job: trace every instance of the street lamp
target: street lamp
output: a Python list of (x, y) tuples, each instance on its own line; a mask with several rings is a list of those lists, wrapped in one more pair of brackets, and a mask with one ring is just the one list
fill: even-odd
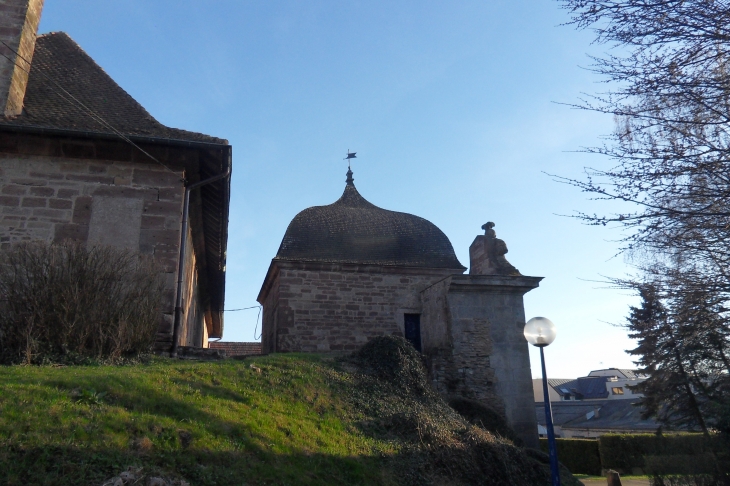
[(557, 451), (553, 426), (552, 415), (548, 391), (548, 386), (545, 363), (543, 348), (547, 346), (553, 342), (557, 333), (554, 323), (548, 319), (543, 317), (534, 317), (527, 322), (524, 328), (524, 336), (529, 343), (540, 348), (540, 355), (541, 359), (544, 400), (551, 472), (552, 486), (560, 486), (560, 481)]

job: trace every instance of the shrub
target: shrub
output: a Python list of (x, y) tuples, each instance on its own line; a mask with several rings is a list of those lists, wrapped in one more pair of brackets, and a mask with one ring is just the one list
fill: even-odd
[[(583, 439), (556, 439), (558, 457), (559, 461), (575, 474), (601, 475), (601, 458), (599, 452), (599, 443), (597, 440)], [(548, 443), (547, 439), (541, 438), (540, 443), (541, 448), (544, 452), (548, 452)]]
[[(661, 470), (670, 463), (679, 467), (679, 463), (701, 465), (706, 454), (712, 453), (713, 444), (705, 437), (699, 434), (658, 435), (642, 434), (625, 434), (619, 435), (609, 434), (599, 438), (599, 444), (602, 468), (607, 469), (613, 469), (622, 473), (645, 472), (651, 467), (654, 474), (673, 474), (672, 470)], [(666, 462), (660, 457), (674, 457), (673, 461)], [(684, 457), (680, 462), (679, 457)]]
[(80, 244), (69, 242), (58, 244), (36, 242), (16, 245), (0, 257), (0, 363), (38, 363), (48, 361), (71, 361), (75, 358), (112, 359), (148, 352), (153, 344), (158, 324), (163, 282), (156, 267), (150, 259), (129, 251), (106, 246), (86, 247)]
[(521, 445), (521, 441), (502, 415), (495, 410), (480, 402), (460, 397), (454, 397), (449, 400), (449, 405), (470, 423), (481, 427), (494, 434), (512, 441), (516, 445)]

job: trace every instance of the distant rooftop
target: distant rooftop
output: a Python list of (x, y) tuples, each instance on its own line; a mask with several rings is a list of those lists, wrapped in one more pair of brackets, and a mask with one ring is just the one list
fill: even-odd
[[(587, 402), (575, 401), (555, 402), (551, 404), (554, 424), (563, 428), (609, 430), (644, 430), (648, 432), (656, 430), (660, 425), (652, 419), (641, 419), (642, 408), (638, 406), (639, 399), (628, 399), (626, 400), (604, 400)], [(545, 426), (546, 422), (543, 403), (536, 403), (535, 407), (538, 424)]]

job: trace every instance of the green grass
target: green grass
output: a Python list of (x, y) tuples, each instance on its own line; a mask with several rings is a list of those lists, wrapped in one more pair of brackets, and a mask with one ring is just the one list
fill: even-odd
[(398, 452), (395, 442), (368, 437), (352, 424), (350, 413), (335, 389), (334, 376), (344, 376), (333, 361), (314, 355), (271, 355), (243, 361), (191, 362), (153, 359), (150, 363), (132, 366), (0, 367), (0, 484), (99, 484), (131, 465), (185, 479), (194, 485), (231, 484), (302, 484), (381, 484), (390, 482), (383, 467), (383, 458)]
[[(272, 355), (239, 361), (193, 362), (153, 358), (149, 363), (123, 366), (24, 366), (0, 367), (0, 485), (101, 485), (129, 467), (142, 468), (145, 474), (187, 481), (193, 486), (220, 485), (382, 485), (386, 486), (465, 485), (530, 486), (549, 483), (548, 455), (538, 451), (524, 450), (468, 422), (445, 403), (429, 384), (420, 356), (403, 338), (384, 337), (371, 340), (356, 355), (340, 360), (309, 354)], [(568, 486), (579, 484), (567, 470), (561, 470), (562, 483)]]

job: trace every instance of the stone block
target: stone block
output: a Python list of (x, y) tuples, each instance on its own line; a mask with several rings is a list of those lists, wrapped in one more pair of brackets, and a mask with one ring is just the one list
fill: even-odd
[(88, 172), (92, 174), (103, 174), (107, 173), (107, 167), (103, 165), (96, 165), (92, 164), (88, 166)]
[(62, 189), (58, 189), (56, 197), (59, 198), (63, 198), (67, 199), (80, 194), (79, 190), (75, 189), (61, 188)]
[(93, 197), (92, 202), (92, 211), (89, 228), (89, 236), (88, 240), (90, 244), (101, 244), (124, 248), (134, 251), (138, 250), (140, 242), (140, 230), (143, 204), (143, 200), (124, 197)]
[(49, 199), (48, 204), (49, 208), (58, 209), (72, 209), (73, 205), (72, 201), (67, 199), (60, 199), (52, 198), (54, 199)]
[(22, 177), (14, 178), (9, 181), (13, 184), (27, 186), (44, 186), (48, 183), (44, 180), (28, 178)]
[(157, 229), (157, 230), (166, 228), (166, 218), (163, 216), (154, 216), (146, 214), (142, 216), (141, 223), (141, 228), (144, 229)]
[(40, 179), (52, 181), (57, 180), (62, 180), (64, 177), (64, 175), (60, 173), (51, 171), (50, 170), (45, 172), (35, 171), (30, 171), (28, 174), (30, 177)]
[(156, 199), (156, 191), (153, 189), (145, 189), (123, 186), (111, 185), (113, 186), (102, 185), (104, 186), (98, 186), (93, 189), (92, 196), (97, 197), (126, 198), (139, 199), (151, 198)]
[(47, 199), (38, 197), (24, 197), (21, 202), (21, 206), (24, 207), (34, 208), (37, 207), (46, 207), (47, 203)]
[(178, 202), (150, 201), (152, 202), (146, 202), (144, 206), (144, 213), (148, 215), (157, 215), (170, 216), (175, 215), (179, 216), (182, 212), (182, 201)]
[(144, 229), (140, 231), (140, 245), (151, 245), (155, 246), (160, 245), (165, 245), (171, 247), (179, 246), (180, 238), (180, 232), (175, 230)]
[(83, 196), (81, 197), (77, 197), (74, 202), (72, 221), (73, 223), (87, 225), (91, 222), (92, 202), (92, 197), (88, 196)]
[(15, 207), (19, 206), (20, 202), (20, 198), (19, 197), (11, 196), (0, 196), (0, 206)]
[(5, 195), (24, 195), (28, 192), (28, 187), (19, 185), (5, 185), (0, 192)]
[(54, 188), (46, 186), (42, 186), (38, 187), (30, 187), (30, 194), (34, 196), (38, 196), (47, 197), (53, 196), (55, 192)]
[(98, 175), (76, 174), (70, 173), (65, 176), (65, 179), (71, 181), (77, 181), (89, 183), (105, 184), (110, 185), (114, 184), (114, 178), (108, 176)]
[(32, 211), (32, 216), (41, 218), (57, 222), (67, 222), (69, 218), (70, 212), (58, 209), (38, 208), (34, 208)]
[(178, 174), (160, 168), (160, 170), (153, 170), (135, 169), (133, 173), (132, 180), (134, 184), (142, 185), (152, 187), (182, 187), (181, 176)]
[(55, 231), (53, 239), (55, 242), (59, 242), (69, 240), (84, 242), (86, 241), (88, 234), (88, 225), (75, 224), (71, 223), (65, 224), (55, 224)]

